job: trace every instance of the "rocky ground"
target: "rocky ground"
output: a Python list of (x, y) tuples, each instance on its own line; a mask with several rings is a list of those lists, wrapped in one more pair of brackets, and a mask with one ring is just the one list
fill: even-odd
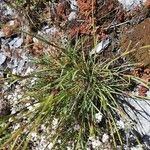
[[(137, 68), (131, 71), (132, 74), (148, 82), (150, 81), (150, 47), (142, 47), (150, 44), (150, 18), (150, 2), (148, 1), (136, 2), (132, 0), (133, 4), (120, 0), (91, 1), (93, 0), (86, 1), (82, 0), (59, 1), (55, 3), (47, 2), (47, 5), (40, 3), (34, 8), (27, 2), (23, 2), (21, 5), (14, 7), (10, 1), (0, 1), (0, 81), (0, 116), (3, 117), (9, 114), (14, 114), (23, 108), (24, 104), (18, 101), (23, 97), (25, 81), (34, 84), (35, 78), (29, 81), (7, 80), (3, 80), (3, 78), (8, 78), (13, 76), (20, 76), (25, 77), (31, 74), (38, 66), (33, 64), (32, 60), (40, 57), (43, 53), (47, 53), (55, 57), (59, 54), (59, 48), (64, 49), (68, 43), (74, 44), (77, 37), (88, 37), (83, 45), (83, 48), (87, 55), (99, 54), (99, 61), (103, 61), (107, 58), (112, 58), (120, 52), (126, 50), (128, 51), (134, 48), (138, 49), (126, 58), (126, 61), (130, 61), (134, 63), (138, 63)], [(145, 149), (150, 149), (150, 101), (138, 101), (135, 99), (129, 99), (128, 101), (136, 109), (133, 111), (127, 107), (126, 110), (135, 122), (135, 133), (140, 137), (142, 144), (145, 144)], [(37, 150), (51, 149), (52, 145), (47, 139), (47, 135), (51, 134), (51, 130), (46, 126), (42, 124), (41, 129), (41, 135), (33, 132), (32, 135), (30, 145), (30, 149)], [(130, 134), (131, 127), (127, 127), (124, 120), (118, 121), (118, 128), (125, 130), (129, 130), (129, 142), (125, 145), (124, 149), (138, 150), (143, 149), (137, 144), (132, 144), (131, 141), (135, 141), (133, 134)], [(112, 149), (108, 143), (108, 135), (104, 134), (100, 142), (98, 138), (92, 139), (89, 140), (94, 149)], [(140, 84), (131, 92), (139, 96), (146, 96), (149, 100), (149, 89)], [(34, 105), (30, 105), (37, 100), (31, 100), (33, 101), (25, 104), (29, 111), (34, 111)], [(15, 124), (11, 126), (13, 130), (17, 130), (20, 125), (21, 124)], [(96, 47), (92, 41), (93, 39), (93, 35), (95, 35)], [(57, 124), (57, 120), (54, 120), (54, 131)], [(16, 10), (23, 8), (21, 12)], [(119, 145), (117, 149), (121, 149)], [(30, 100), (30, 97), (25, 98)], [(70, 149), (70, 146), (65, 149)]]

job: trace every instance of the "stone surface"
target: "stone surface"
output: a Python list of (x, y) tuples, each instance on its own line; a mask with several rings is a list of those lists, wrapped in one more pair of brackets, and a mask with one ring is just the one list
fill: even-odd
[[(127, 98), (127, 102), (133, 107), (130, 107), (126, 106), (125, 108), (126, 112), (132, 119), (134, 123), (133, 124), (134, 128), (141, 136), (143, 138), (146, 136), (150, 137), (150, 100), (144, 100), (136, 98), (135, 99), (131, 98), (129, 98), (128, 100)], [(146, 98), (150, 99), (149, 94), (146, 94), (149, 96)]]
[[(129, 49), (128, 50), (135, 49), (137, 50), (135, 51), (128, 56), (129, 60), (136, 63), (141, 63), (145, 66), (150, 66), (150, 33), (150, 20), (149, 18), (139, 24), (129, 28), (122, 37), (121, 46), (123, 51), (127, 50), (127, 49), (129, 46)], [(142, 46), (148, 46), (147, 48), (143, 48), (141, 49)], [(131, 41), (131, 45), (130, 43)]]
[(124, 8), (128, 9), (133, 8), (133, 7), (141, 4), (141, 3), (145, 3), (147, 1), (145, 0), (118, 0), (119, 2), (123, 4)]

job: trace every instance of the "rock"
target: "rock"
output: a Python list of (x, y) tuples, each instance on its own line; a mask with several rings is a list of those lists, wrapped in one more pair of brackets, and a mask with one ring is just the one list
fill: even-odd
[(90, 53), (90, 55), (92, 55), (96, 53), (97, 54), (101, 53), (103, 50), (107, 49), (111, 42), (111, 38), (109, 36), (104, 39), (102, 39), (102, 41), (93, 49), (92, 50)]
[(77, 13), (76, 15), (76, 11), (75, 13), (74, 11), (70, 13), (68, 17), (69, 22), (70, 21), (76, 19)]
[[(148, 18), (141, 23), (130, 28), (123, 34), (121, 42), (121, 48), (123, 51), (127, 50), (128, 45), (129, 47), (130, 40), (131, 42), (130, 46), (128, 50), (135, 49), (137, 50), (127, 56), (128, 60), (135, 63), (140, 63), (144, 65), (145, 66), (150, 66), (150, 34), (147, 33), (150, 33), (150, 19)], [(149, 45), (149, 47), (140, 49), (142, 46), (146, 46)]]
[(3, 116), (9, 115), (11, 113), (10, 108), (10, 104), (4, 99), (0, 99), (0, 117)]
[(144, 4), (146, 0), (118, 0), (119, 2), (123, 4), (124, 8), (129, 10), (130, 9), (135, 7), (141, 4), (142, 2)]
[(0, 31), (0, 38), (5, 36), (4, 32)]
[(105, 132), (102, 137), (102, 141), (103, 143), (107, 143), (109, 141), (109, 137)]
[(146, 8), (150, 9), (150, 0), (146, 0), (145, 4)]
[[(137, 132), (140, 133), (141, 136), (146, 136), (144, 135), (150, 136), (150, 101), (148, 100), (134, 99), (130, 98), (126, 100), (128, 101), (127, 102), (133, 106), (133, 108), (127, 107), (126, 106), (126, 111), (127, 113), (133, 120), (135, 122), (134, 127)], [(134, 107), (135, 109), (135, 110), (133, 109)]]
[(70, 0), (70, 4), (71, 10), (75, 10), (74, 11), (76, 10), (76, 12), (78, 8), (77, 1), (75, 0)]
[(15, 38), (10, 42), (8, 44), (12, 50), (14, 48), (18, 48), (22, 45), (23, 41), (23, 38), (22, 38), (16, 37), (18, 38)]
[(6, 56), (2, 53), (0, 53), (0, 65), (1, 65), (5, 62), (6, 58)]
[(77, 1), (75, 0), (70, 0), (70, 5), (71, 11), (68, 17), (69, 22), (70, 21), (76, 19), (77, 15), (77, 12), (78, 8)]

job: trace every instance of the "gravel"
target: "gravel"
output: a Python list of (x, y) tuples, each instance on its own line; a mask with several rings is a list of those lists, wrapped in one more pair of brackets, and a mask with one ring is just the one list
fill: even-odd
[(122, 3), (124, 8), (129, 10), (137, 6), (145, 3), (147, 1), (145, 0), (117, 0), (121, 3)]

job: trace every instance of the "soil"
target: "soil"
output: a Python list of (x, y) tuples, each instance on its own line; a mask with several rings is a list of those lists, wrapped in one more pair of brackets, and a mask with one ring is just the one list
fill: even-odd
[[(122, 50), (126, 50), (129, 45), (129, 50), (134, 49), (138, 49), (132, 53), (128, 57), (129, 60), (136, 63), (140, 63), (145, 66), (150, 67), (150, 46), (149, 47), (146, 45), (150, 45), (150, 19), (149, 18), (143, 21), (143, 22), (139, 24), (134, 26), (135, 27), (130, 27), (127, 32), (123, 35), (123, 37), (121, 41), (121, 44)], [(147, 48), (140, 48), (143, 46), (147, 46)], [(131, 42), (130, 47), (129, 44), (130, 42)]]

